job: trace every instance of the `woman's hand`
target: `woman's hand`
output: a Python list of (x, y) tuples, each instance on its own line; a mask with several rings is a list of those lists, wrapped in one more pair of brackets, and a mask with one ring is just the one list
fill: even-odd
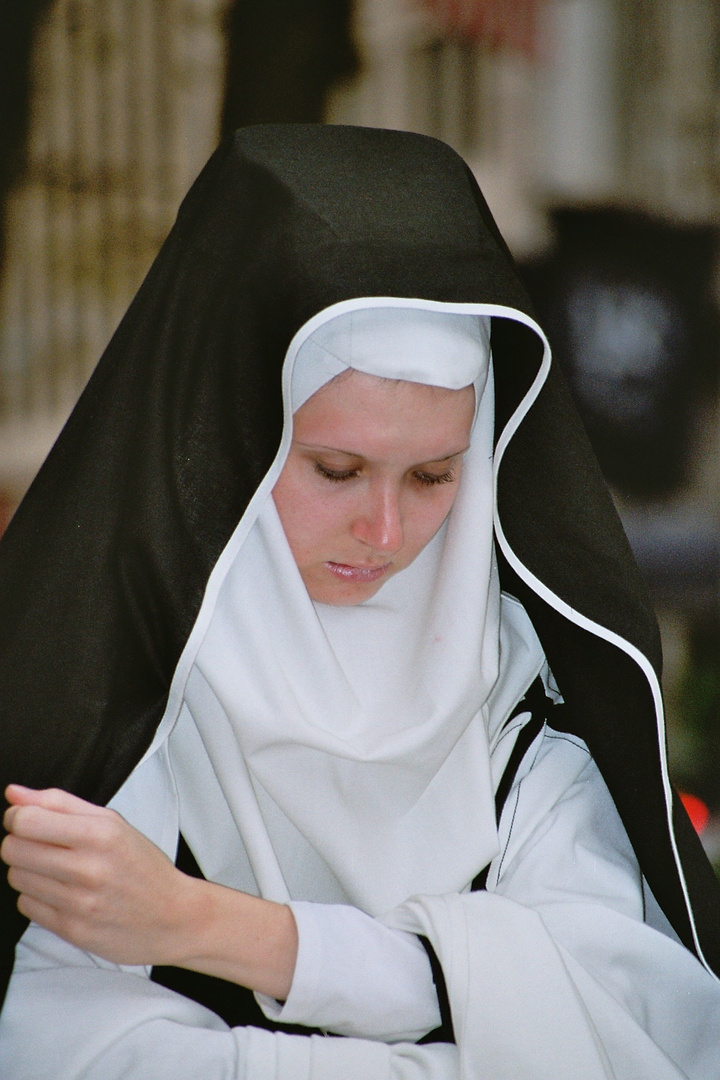
[(120, 815), (59, 790), (35, 791), (12, 784), (5, 793), (10, 805), (3, 822), (8, 832), (0, 850), (3, 860), (9, 864), (8, 882), (19, 892), (18, 907), (23, 914), (77, 946), (121, 964), (171, 963), (172, 934), (192, 899), (187, 888), (188, 880), (156, 846), (125, 822)]
[(0, 856), (9, 865), (8, 882), (19, 892), (18, 907), (23, 914), (76, 946), (121, 964), (170, 964), (216, 975), (283, 1000), (290, 990), (297, 951), (297, 933), (292, 913), (287, 907), (184, 875), (156, 846), (115, 812), (56, 789), (37, 791), (11, 784), (5, 792), (10, 805), (3, 822), (8, 833), (0, 849)]

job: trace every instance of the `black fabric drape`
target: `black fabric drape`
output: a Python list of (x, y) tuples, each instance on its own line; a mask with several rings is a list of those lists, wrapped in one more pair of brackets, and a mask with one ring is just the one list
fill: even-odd
[[(175, 669), (201, 604), (208, 575), (277, 451), (282, 425), (280, 382), (283, 359), (293, 334), (314, 314), (335, 303), (358, 296), (416, 297), (439, 302), (489, 303), (529, 313), (529, 303), (468, 168), (447, 146), (419, 135), (369, 129), (293, 125), (247, 128), (218, 149), (187, 197), (165, 244), (54, 448), (0, 544), (0, 721), (3, 733), (2, 782), (63, 787), (96, 802), (108, 801), (146, 750), (163, 713)], [(524, 568), (521, 581), (506, 567), (534, 621), (577, 724), (605, 774), (653, 888), (689, 944), (688, 923), (664, 817), (654, 709), (646, 677), (626, 653), (563, 617), (532, 586), (538, 580), (566, 605), (626, 640), (660, 669), (656, 626), (620, 525), (559, 376), (552, 375), (504, 454), (499, 475), (499, 508), (506, 540)], [(542, 348), (535, 332), (507, 318), (497, 318), (492, 335), (500, 432), (538, 371)], [(717, 891), (691, 831), (683, 834), (710, 955), (720, 958)], [(13, 892), (3, 887), (0, 925), (18, 930)], [(5, 969), (12, 964), (12, 933), (6, 942)]]
[(227, 53), (225, 89), (222, 113), (222, 133), (229, 136), (237, 127), (262, 123), (308, 123), (323, 121), (328, 92), (337, 81), (354, 74), (359, 64), (351, 32), (352, 6), (350, 0), (237, 0), (229, 8), (225, 18)]

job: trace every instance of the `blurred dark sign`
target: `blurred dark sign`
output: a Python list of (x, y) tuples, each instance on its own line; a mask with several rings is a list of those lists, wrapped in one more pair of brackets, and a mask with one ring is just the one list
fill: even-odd
[(528, 269), (527, 280), (542, 322), (548, 327), (553, 347), (564, 370), (606, 477), (621, 491), (635, 497), (660, 497), (672, 491), (684, 480), (699, 400), (711, 388), (717, 366), (714, 310), (709, 299), (716, 237), (711, 229), (677, 226), (620, 210), (564, 210), (555, 215), (558, 243), (551, 258)]

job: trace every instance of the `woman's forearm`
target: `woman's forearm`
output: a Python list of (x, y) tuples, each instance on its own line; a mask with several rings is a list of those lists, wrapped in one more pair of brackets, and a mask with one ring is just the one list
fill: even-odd
[(166, 962), (237, 983), (276, 999), (284, 1000), (290, 992), (298, 949), (297, 929), (291, 909), (285, 905), (271, 902), (216, 884), (193, 878), (185, 878), (184, 895), (178, 906), (175, 926), (168, 936)]
[(282, 1000), (290, 990), (297, 954), (297, 928), (290, 908), (189, 876), (178, 870), (166, 854), (113, 810), (93, 805), (60, 790), (36, 791), (12, 785), (6, 791), (11, 805), (3, 819), (8, 833), (0, 852), (9, 867), (9, 883), (19, 892), (18, 908), (29, 918), (82, 949), (122, 965), (177, 965), (224, 978)]

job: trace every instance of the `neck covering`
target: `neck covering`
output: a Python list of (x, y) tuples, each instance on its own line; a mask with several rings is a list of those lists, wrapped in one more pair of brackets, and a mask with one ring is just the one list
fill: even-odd
[[(299, 347), (290, 378), (292, 412), (330, 379), (350, 367), (381, 378), (402, 378), (450, 389), (475, 386), (476, 416), (455, 503), (444, 526), (410, 566), (386, 582), (374, 597), (354, 607), (311, 602), (293, 559), (271, 496), (266, 496), (226, 572), (185, 687), (178, 730), (170, 738), (171, 758), (179, 790), (183, 831), (207, 877), (260, 891), (272, 899), (305, 898), (350, 902), (378, 915), (417, 893), (439, 893), (462, 890), (498, 850), (488, 736), (506, 714), (491, 716), (490, 698), (499, 676), (501, 625), (500, 588), (493, 543), (493, 404), (488, 318), (398, 307), (356, 309), (321, 323)], [(525, 645), (504, 657), (510, 702), (520, 699), (544, 659), (531, 625), (511, 608), (505, 610)], [(197, 784), (199, 757), (206, 758), (201, 791)]]

